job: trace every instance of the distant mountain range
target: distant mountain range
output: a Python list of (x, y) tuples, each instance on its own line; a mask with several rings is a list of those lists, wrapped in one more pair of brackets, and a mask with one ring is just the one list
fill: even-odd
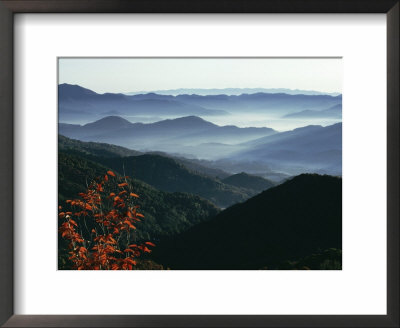
[[(162, 95), (173, 95), (175, 96), (185, 94), (193, 94), (205, 96), (206, 95), (219, 95), (223, 94), (228, 95), (254, 94), (255, 93), (284, 93), (289, 94), (320, 95), (324, 95), (337, 96), (341, 93), (333, 93), (323, 92), (308, 90), (290, 89), (284, 88), (232, 88), (210, 89), (200, 89), (180, 88), (178, 89), (162, 90), (150, 91)], [(144, 94), (149, 93), (149, 91), (142, 91), (138, 92), (130, 92), (124, 93), (127, 95), (131, 95)]]
[[(327, 249), (342, 249), (342, 180), (331, 176), (309, 175), (302, 174), (276, 187), (271, 188), (243, 203), (235, 205), (223, 211), (211, 220), (198, 224), (185, 232), (161, 243), (158, 248), (154, 250), (154, 258), (157, 262), (174, 269), (195, 270), (219, 269), (224, 270), (257, 269), (265, 268), (276, 269), (287, 261), (293, 261), (311, 254)], [(341, 269), (341, 253), (340, 255), (338, 269)], [(321, 263), (313, 269), (322, 268)]]
[[(132, 95), (107, 93), (99, 94), (76, 85), (60, 84), (58, 88), (58, 98), (59, 118), (61, 122), (68, 122), (80, 120), (92, 120), (111, 115), (124, 116), (199, 116), (228, 115), (234, 113), (264, 113), (285, 115), (304, 110), (322, 110), (330, 108), (341, 103), (342, 99), (341, 95), (334, 96), (323, 94), (298, 94), (257, 92), (257, 93), (234, 95), (202, 95), (194, 94), (166, 95), (152, 93)], [(283, 89), (282, 91), (290, 91)]]
[(98, 94), (88, 89), (83, 88), (77, 85), (61, 84), (58, 89), (58, 99), (59, 117), (60, 121), (68, 120), (76, 118), (89, 119), (98, 116), (102, 117), (108, 115), (177, 115), (181, 116), (188, 115), (223, 115), (228, 114), (223, 111), (209, 110), (196, 105), (186, 104), (173, 97), (157, 95), (153, 93), (145, 95), (129, 96), (122, 94), (111, 94), (113, 93)]
[(306, 119), (327, 119), (325, 118), (332, 119), (336, 119), (341, 120), (342, 118), (342, 104), (338, 104), (330, 108), (323, 110), (315, 111), (317, 110), (306, 110), (290, 114), (285, 115), (284, 118), (290, 118), (299, 119), (297, 118)]

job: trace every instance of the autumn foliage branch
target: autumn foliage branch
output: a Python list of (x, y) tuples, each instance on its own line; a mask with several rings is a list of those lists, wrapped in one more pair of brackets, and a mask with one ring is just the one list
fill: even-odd
[(131, 270), (137, 263), (137, 259), (144, 253), (150, 253), (154, 243), (146, 242), (139, 245), (135, 241), (135, 234), (136, 226), (144, 217), (139, 211), (139, 206), (135, 204), (135, 199), (140, 197), (132, 191), (125, 177), (117, 177), (114, 172), (108, 171), (103, 177), (96, 179), (90, 184), (85, 193), (80, 193), (78, 199), (67, 200), (65, 208), (59, 207), (59, 217), (62, 221), (59, 230), (61, 237), (67, 241), (69, 258), (73, 269), (82, 270)]

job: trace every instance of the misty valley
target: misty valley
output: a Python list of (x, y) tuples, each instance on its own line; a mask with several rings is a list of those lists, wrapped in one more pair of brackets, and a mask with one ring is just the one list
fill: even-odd
[[(135, 260), (119, 255), (115, 268), (195, 270), (341, 270), (342, 260), (342, 95), (297, 90), (231, 89), (229, 93), (225, 90), (182, 89), (147, 93), (97, 93), (78, 85), (60, 84), (58, 90), (58, 168), (59, 204), (64, 222), (58, 224), (64, 238), (59, 238), (59, 269), (90, 269), (82, 264), (89, 249), (95, 249), (100, 255), (99, 242), (109, 251), (109, 257), (116, 258), (114, 253), (136, 254)], [(83, 246), (71, 252), (71, 237)], [(65, 225), (73, 214), (78, 214), (73, 224)], [(104, 196), (108, 205), (99, 205), (98, 199)], [(116, 231), (121, 232), (121, 240), (113, 237)], [(91, 212), (95, 222), (85, 219)], [(133, 202), (128, 204), (127, 196), (131, 195)], [(95, 207), (104, 211), (95, 213)]]

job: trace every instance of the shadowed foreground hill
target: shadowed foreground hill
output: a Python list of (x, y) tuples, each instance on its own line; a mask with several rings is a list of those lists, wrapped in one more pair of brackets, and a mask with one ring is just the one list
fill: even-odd
[(240, 172), (242, 173), (235, 174), (228, 177), (222, 180), (224, 183), (239, 187), (256, 190), (257, 191), (262, 191), (270, 188), (274, 186), (276, 184), (271, 181), (267, 179), (257, 176), (248, 174), (244, 172)]
[(200, 224), (173, 239), (160, 244), (154, 252), (153, 257), (156, 262), (166, 265), (172, 269), (258, 269), (266, 267), (270, 269), (278, 268), (283, 261), (297, 260), (328, 248), (342, 249), (342, 180), (338, 177), (303, 174), (292, 179), (278, 186), (265, 191), (243, 203), (235, 205), (225, 210), (209, 221)]
[[(180, 233), (194, 225), (211, 218), (220, 211), (211, 203), (197, 196), (183, 193), (169, 193), (160, 191), (139, 180), (128, 178), (128, 183), (132, 185), (133, 190), (140, 196), (136, 201), (145, 217), (145, 218), (138, 227), (137, 236), (138, 240), (147, 240), (156, 241), (162, 237), (169, 236)], [(60, 152), (58, 156), (58, 165), (59, 173), (58, 180), (59, 204), (63, 206), (66, 199), (72, 199), (77, 197), (78, 193), (86, 191), (86, 184), (91, 182), (94, 178), (105, 174), (109, 168), (100, 164), (81, 157)]]
[(243, 201), (257, 194), (260, 190), (243, 188), (221, 182), (221, 181), (190, 170), (178, 162), (174, 159), (158, 155), (148, 154), (138, 156), (116, 157), (104, 157), (87, 155), (74, 150), (73, 154), (105, 166), (114, 170), (122, 175), (126, 174), (134, 177), (150, 185), (159, 190), (170, 192), (182, 192), (197, 195), (206, 199), (221, 207), (227, 207), (235, 203)]

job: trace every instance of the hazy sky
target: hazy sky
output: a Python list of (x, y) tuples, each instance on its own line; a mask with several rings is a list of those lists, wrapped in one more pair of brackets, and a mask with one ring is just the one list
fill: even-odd
[(319, 59), (297, 58), (276, 59), (272, 58), (238, 58), (234, 59), (198, 58), (170, 58), (60, 58), (59, 63), (59, 83), (77, 84), (99, 93), (109, 92), (118, 93), (186, 88), (283, 88), (309, 90), (325, 92), (342, 92), (342, 60), (338, 58)]

